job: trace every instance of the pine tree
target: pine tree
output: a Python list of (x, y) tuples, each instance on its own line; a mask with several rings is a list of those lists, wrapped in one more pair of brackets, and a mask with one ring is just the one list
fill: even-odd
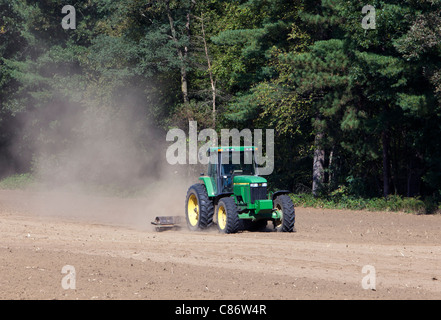
[[(302, 18), (309, 24), (316, 27), (316, 35), (318, 39), (305, 54), (294, 56), (292, 62), (296, 68), (294, 75), (298, 92), (303, 95), (312, 96), (319, 129), (317, 142), (321, 142), (324, 135), (324, 143), (339, 144), (345, 151), (347, 158), (358, 165), (348, 170), (351, 175), (364, 175), (367, 180), (365, 164), (369, 163), (375, 168), (376, 159), (382, 158), (383, 195), (386, 196), (392, 192), (392, 187), (401, 194), (400, 181), (402, 166), (399, 158), (392, 155), (404, 153), (398, 137), (405, 135), (407, 147), (415, 143), (410, 140), (418, 122), (422, 120), (422, 113), (434, 99), (434, 90), (427, 90), (430, 86), (428, 79), (436, 79), (436, 76), (424, 78), (424, 68), (419, 64), (407, 59), (396, 48), (412, 35), (411, 21), (427, 10), (436, 10), (431, 6), (419, 6), (411, 2), (397, 4), (393, 1), (375, 1), (371, 4), (377, 9), (376, 28), (371, 30), (365, 30), (361, 24), (363, 2), (357, 1), (352, 2), (338, 1), (322, 1), (320, 6), (306, 8)], [(428, 112), (433, 116), (437, 113)], [(318, 170), (322, 170), (319, 164)]]

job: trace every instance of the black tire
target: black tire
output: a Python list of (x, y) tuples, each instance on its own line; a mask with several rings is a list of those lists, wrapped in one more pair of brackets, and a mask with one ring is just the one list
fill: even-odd
[[(202, 230), (208, 228), (212, 225), (213, 220), (214, 208), (213, 203), (208, 196), (205, 185), (201, 184), (193, 184), (188, 190), (186, 198), (185, 209), (185, 215), (188, 228), (192, 231)], [(197, 203), (196, 213), (189, 212), (189, 200), (193, 201), (195, 196)], [(197, 216), (195, 219), (195, 215)]]
[(291, 232), (295, 231), (294, 227), (295, 223), (295, 212), (294, 205), (291, 199), (288, 195), (279, 195), (274, 201), (274, 208), (279, 210), (282, 212), (282, 216), (280, 220), (273, 221), (275, 230), (279, 232)]
[[(218, 203), (216, 212), (218, 229), (221, 233), (225, 233), (229, 234), (238, 232), (240, 227), (240, 220), (238, 216), (238, 212), (236, 204), (232, 197), (226, 197), (221, 199)], [(224, 223), (218, 214), (222, 214), (221, 210), (225, 210), (225, 220)]]

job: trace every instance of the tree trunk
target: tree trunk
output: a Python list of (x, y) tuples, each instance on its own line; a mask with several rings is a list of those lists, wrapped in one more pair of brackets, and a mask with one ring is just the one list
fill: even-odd
[(414, 176), (413, 171), (413, 159), (411, 158), (408, 165), (407, 185), (407, 194), (406, 192), (407, 197), (412, 197), (414, 196), (413, 185), (414, 185), (413, 178)]
[(407, 194), (406, 192), (407, 197), (414, 197), (420, 193), (420, 189), (421, 177), (424, 171), (422, 166), (422, 162), (423, 156), (418, 153), (414, 153), (416, 154), (411, 156), (408, 164), (407, 187)]
[(204, 25), (204, 18), (202, 13), (200, 20), (201, 20), (202, 37), (204, 45), (205, 53), (207, 61), (208, 69), (208, 71), (210, 79), (212, 94), (212, 114), (213, 128), (215, 128), (216, 118), (216, 88), (213, 74), (212, 70), (211, 61), (209, 56), (208, 47), (206, 40), (206, 37)]
[[(187, 60), (189, 48), (186, 46), (183, 48), (177, 48), (178, 56), (181, 62), (181, 90), (183, 98), (183, 101), (186, 105), (189, 101), (188, 94), (188, 89), (187, 66)], [(174, 20), (171, 11), (169, 1), (166, 1), (167, 14), (169, 22), (172, 39), (175, 43), (178, 43), (177, 35)], [(190, 41), (190, 33), (191, 13), (193, 6), (192, 4), (187, 15), (186, 28), (188, 37), (188, 41)]]
[(187, 73), (186, 68), (184, 65), (181, 69), (181, 88), (183, 100), (184, 103), (187, 104), (189, 103), (188, 92), (188, 88)]
[(321, 189), (323, 185), (324, 179), (324, 170), (325, 152), (322, 145), (323, 137), (323, 133), (319, 132), (315, 138), (315, 147), (313, 163), (313, 179), (312, 192), (314, 196), (318, 196)]
[(383, 130), (382, 134), (382, 138), (383, 160), (383, 196), (386, 197), (390, 194), (390, 165), (389, 152), (390, 138), (389, 134), (387, 130)]
[(332, 147), (332, 148), (329, 155), (328, 173), (328, 185), (332, 187), (333, 183), (334, 174), (333, 170), (334, 168), (333, 169), (334, 162), (333, 164), (334, 157), (334, 153), (335, 147)]

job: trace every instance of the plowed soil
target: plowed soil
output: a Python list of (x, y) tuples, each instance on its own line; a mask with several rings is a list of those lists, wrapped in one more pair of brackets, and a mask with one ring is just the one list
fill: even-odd
[[(270, 224), (261, 232), (246, 231), (231, 235), (220, 235), (215, 228), (202, 232), (188, 232), (186, 227), (173, 231), (155, 232), (150, 223), (157, 214), (147, 200), (105, 198), (4, 190), (0, 194), (0, 299), (295, 299), (441, 299), (441, 215), (416, 215), (401, 213), (328, 210), (296, 207), (296, 233), (274, 233)], [(177, 206), (169, 215), (183, 215), (183, 202), (180, 196), (168, 200)], [(76, 275), (62, 273), (63, 266), (72, 266)], [(75, 276), (75, 282), (69, 281), (70, 288), (65, 286), (67, 276)], [(369, 271), (363, 270), (366, 265)]]

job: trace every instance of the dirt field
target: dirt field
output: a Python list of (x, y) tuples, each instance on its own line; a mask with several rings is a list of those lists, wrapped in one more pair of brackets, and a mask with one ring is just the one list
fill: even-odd
[[(0, 191), (0, 299), (292, 299), (441, 299), (441, 215), (420, 216), (401, 213), (373, 212), (357, 212), (300, 208), (296, 209), (296, 233), (244, 232), (232, 235), (219, 235), (215, 229), (204, 232), (191, 233), (184, 228), (179, 231), (154, 232), (150, 222), (155, 213), (149, 211), (147, 201), (83, 197), (73, 198), (66, 195), (53, 195), (19, 191)], [(367, 264), (375, 269), (375, 289), (364, 289), (362, 283), (364, 277), (373, 276), (372, 269), (366, 273), (361, 272)], [(63, 288), (67, 275), (61, 271), (67, 265), (75, 268), (75, 282), (67, 282), (76, 289)], [(175, 198), (176, 206), (182, 208), (183, 204), (180, 198)]]

